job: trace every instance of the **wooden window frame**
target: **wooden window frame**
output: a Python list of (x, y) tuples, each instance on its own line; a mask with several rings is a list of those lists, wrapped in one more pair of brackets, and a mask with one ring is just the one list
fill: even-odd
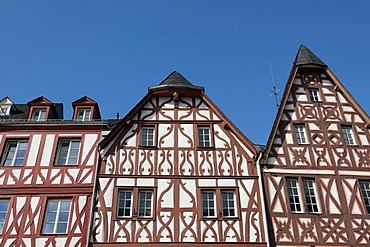
[[(299, 145), (309, 145), (309, 141), (307, 137), (308, 137), (306, 125), (305, 127), (305, 124), (298, 123), (294, 123), (293, 126), (293, 133), (295, 138), (294, 139), (296, 144)], [(300, 142), (297, 140), (302, 139), (300, 135), (298, 138), (297, 134), (296, 127), (303, 127), (303, 133), (305, 141), (304, 143), (302, 142)]]
[[(319, 190), (317, 186), (317, 182), (315, 178), (309, 177), (285, 177), (285, 191), (287, 200), (287, 204), (288, 212), (292, 213), (293, 214), (302, 214), (306, 213), (311, 214), (323, 214), (323, 210), (321, 206), (322, 204), (320, 198)], [(298, 211), (292, 211), (290, 207), (290, 204), (288, 188), (288, 180), (296, 180), (297, 182), (297, 189), (299, 200), (299, 204), (302, 210)], [(313, 181), (314, 197), (315, 198), (318, 211), (317, 212), (311, 211), (309, 211), (307, 206), (308, 204), (304, 189), (304, 185), (303, 181), (307, 181), (309, 180)]]
[[(44, 205), (45, 210), (43, 211), (42, 224), (40, 228), (40, 234), (43, 235), (59, 235), (57, 236), (63, 235), (67, 235), (69, 231), (71, 217), (71, 213), (73, 213), (73, 198), (69, 197), (48, 197)], [(54, 232), (56, 227), (56, 230), (59, 223), (60, 210), (59, 202), (58, 205), (58, 209), (56, 217), (54, 224), (54, 228), (53, 233), (45, 233), (44, 230), (46, 224), (46, 220), (48, 212), (49, 206), (49, 202), (51, 202), (52, 201), (56, 201), (60, 202), (64, 201), (68, 201), (70, 202), (68, 215), (68, 219), (66, 229), (67, 230), (63, 233)], [(55, 223), (59, 222), (58, 223), (58, 224)], [(58, 218), (58, 222), (57, 220)]]
[[(240, 220), (241, 218), (241, 209), (239, 192), (237, 187), (203, 187), (198, 189), (198, 200), (200, 207), (198, 207), (198, 213), (200, 216), (200, 220)], [(234, 194), (234, 205), (235, 215), (233, 216), (224, 216), (223, 213), (222, 196), (222, 192), (233, 192)], [(203, 216), (203, 202), (202, 198), (203, 192), (213, 192), (214, 194), (214, 201), (215, 205), (214, 209), (215, 211), (215, 215), (213, 216)]]
[[(92, 113), (92, 109), (90, 108), (85, 108), (81, 107), (76, 109), (77, 110), (76, 117), (75, 121), (83, 122), (87, 121), (91, 121), (92, 117), (91, 118)], [(79, 119), (80, 112), (84, 113), (83, 114), (83, 118), (81, 119)], [(89, 114), (87, 119), (86, 120), (86, 115), (85, 115), (88, 110), (89, 112)]]
[(4, 222), (1, 222), (0, 225), (0, 236), (1, 236), (5, 225), (9, 217), (9, 206), (11, 202), (11, 199), (9, 198), (0, 198), (0, 202), (6, 202), (8, 203), (7, 208), (7, 210), (6, 211), (2, 211), (0, 212), (5, 213), (5, 215)]
[[(317, 103), (323, 101), (321, 100), (322, 98), (319, 88), (308, 88), (307, 93), (308, 91), (308, 96), (311, 102), (313, 103)], [(313, 100), (311, 96), (311, 92), (317, 92), (317, 96), (316, 94), (317, 100)]]
[[(84, 106), (80, 105), (82, 106), (76, 106), (74, 110), (73, 119), (75, 121), (79, 122), (88, 121), (92, 121), (93, 118), (94, 120), (94, 107), (92, 106)], [(81, 110), (90, 110), (90, 115), (88, 120), (78, 120), (78, 112)]]
[[(79, 166), (79, 164), (81, 159), (81, 155), (82, 147), (81, 149), (82, 144), (82, 140), (83, 139), (74, 137), (70, 138), (66, 138), (62, 137), (64, 138), (59, 138), (57, 141), (54, 158), (54, 163), (53, 161), (54, 166), (59, 167), (72, 167)], [(71, 142), (73, 142), (74, 141), (79, 141), (79, 145), (77, 159), (76, 164), (68, 164), (67, 161), (69, 160), (70, 156), (69, 156), (71, 149)], [(60, 154), (61, 146), (62, 142), (66, 142), (68, 141), (69, 143), (68, 151), (66, 159), (66, 163), (62, 164), (57, 164)]]
[[(119, 187), (115, 187), (113, 202), (113, 206), (112, 208), (114, 216), (113, 217), (114, 220), (155, 220), (156, 214), (157, 188), (153, 187), (135, 187), (117, 186)], [(122, 191), (130, 191), (132, 192), (131, 203), (130, 216), (120, 216), (118, 215), (119, 205), (118, 207), (119, 199), (119, 192)], [(152, 193), (151, 204), (151, 216), (139, 216), (139, 196), (140, 192), (150, 192)]]
[[(343, 140), (344, 144), (347, 146), (357, 146), (358, 140), (357, 142), (353, 129), (354, 128), (350, 125), (341, 125), (341, 133)], [(346, 139), (344, 131), (345, 129), (346, 131), (346, 135), (350, 134), (350, 137), (352, 141), (352, 143), (347, 143), (348, 135)], [(347, 131), (347, 130), (349, 130), (349, 134)]]
[[(137, 143), (138, 141), (138, 146), (142, 148), (157, 148), (158, 142), (158, 125), (156, 124), (142, 124), (144, 125), (140, 125), (140, 129), (138, 134)], [(143, 130), (144, 128), (153, 129), (153, 145), (143, 145), (142, 140)]]
[[(29, 120), (30, 121), (42, 122), (47, 120), (48, 118), (49, 108), (47, 107), (32, 107), (31, 112), (31, 114)], [(36, 112), (37, 111), (42, 112), (40, 111), (45, 111), (45, 115), (43, 119), (40, 119), (40, 115), (35, 121), (34, 116)]]
[[(209, 124), (200, 124), (196, 126), (196, 128), (195, 139), (197, 144), (197, 148), (202, 149), (209, 149), (209, 148), (213, 149), (214, 147), (214, 138), (213, 125)], [(209, 131), (209, 146), (202, 146), (200, 145), (199, 130), (202, 128), (207, 128)]]
[[(370, 215), (370, 180), (359, 180), (359, 186), (360, 192), (362, 199), (365, 212), (367, 212), (368, 215)], [(368, 188), (363, 188), (362, 184), (367, 183), (369, 185)], [(364, 192), (366, 192), (366, 196), (365, 194)], [(367, 191), (364, 191), (365, 190)]]
[[(4, 148), (2, 152), (1, 163), (1, 167), (23, 167), (28, 157), (29, 149), (29, 139), (25, 139), (21, 138), (23, 139), (6, 139), (5, 142)], [(19, 144), (22, 142), (26, 142), (27, 143), (27, 147), (25, 151), (25, 156), (24, 154), (22, 165), (18, 166), (14, 166), (15, 162), (19, 149)], [(5, 166), (5, 163), (7, 159), (8, 152), (10, 148), (10, 143), (13, 142), (17, 142), (16, 150), (14, 155), (12, 159), (12, 164), (9, 166)]]

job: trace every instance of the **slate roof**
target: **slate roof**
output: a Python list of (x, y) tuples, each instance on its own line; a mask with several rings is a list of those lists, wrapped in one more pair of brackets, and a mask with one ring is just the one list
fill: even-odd
[[(21, 120), (25, 120), (28, 118), (29, 106), (26, 104), (13, 104), (10, 111), (10, 114), (6, 116), (0, 116), (0, 119), (10, 119), (14, 120), (17, 119)], [(63, 104), (61, 103), (56, 103), (52, 105), (55, 107), (55, 110), (52, 109), (49, 116), (49, 119), (63, 119)]]
[(161, 83), (156, 86), (149, 87), (149, 91), (154, 90), (152, 89), (167, 88), (169, 87), (174, 88), (188, 88), (195, 89), (199, 90), (204, 91), (204, 87), (194, 85), (190, 82), (183, 76), (178, 72), (177, 71), (173, 71), (170, 75), (165, 78)]
[(298, 66), (299, 65), (310, 65), (308, 64), (315, 65), (323, 66), (327, 67), (327, 65), (311, 51), (306, 47), (303, 45), (301, 45), (299, 49), (298, 53), (295, 59), (294, 64)]

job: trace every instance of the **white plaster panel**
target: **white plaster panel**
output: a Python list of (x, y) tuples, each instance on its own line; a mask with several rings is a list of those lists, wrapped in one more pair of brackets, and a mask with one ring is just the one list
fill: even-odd
[(159, 120), (173, 120), (174, 118), (174, 111), (172, 110), (161, 110), (161, 111), (158, 115)]
[(293, 110), (294, 108), (294, 104), (288, 103), (286, 104), (284, 109), (287, 110)]
[(184, 134), (180, 131), (178, 131), (178, 146), (182, 148), (183, 147), (191, 147), (193, 143), (194, 146), (194, 132), (193, 125), (191, 124), (181, 124), (180, 127), (183, 130)]
[[(158, 127), (158, 139), (160, 147), (174, 147), (174, 129), (171, 130), (171, 127), (174, 127), (170, 124), (160, 124)], [(180, 135), (180, 132), (179, 133)], [(163, 137), (165, 138), (162, 138)]]
[[(53, 178), (52, 184), (60, 184), (61, 182), (61, 175), (60, 173), (57, 177), (57, 175), (60, 171), (60, 169), (57, 169), (55, 168), (51, 170), (51, 174), (50, 176), (52, 180)], [(48, 170), (45, 170), (45, 172), (48, 172)]]
[(214, 168), (213, 163), (213, 156), (212, 152), (203, 151), (199, 151), (198, 153), (197, 151), (198, 156), (199, 170), (203, 170), (203, 175), (207, 176), (210, 175)]
[(281, 147), (274, 147), (275, 150), (277, 154), (283, 154), (284, 152), (283, 148)]
[[(96, 141), (98, 137), (98, 135), (96, 134), (86, 134), (85, 136), (83, 149), (82, 158), (81, 162), (85, 161), (86, 158), (89, 152), (93, 147), (93, 146)], [(95, 151), (90, 155), (90, 156), (86, 164), (89, 165), (94, 165)]]
[(332, 103), (336, 103), (337, 102), (336, 97), (332, 96), (326, 96), (326, 101)]
[[(172, 240), (170, 237), (171, 235), (174, 231), (174, 223), (173, 219), (169, 224), (169, 220), (171, 219), (171, 212), (160, 212), (159, 214), (159, 218), (161, 218), (164, 223), (164, 224), (168, 224), (168, 228), (167, 227), (163, 228), (161, 227), (163, 226), (159, 220), (157, 221), (158, 226), (157, 229), (161, 229), (162, 231), (159, 237), (161, 239), (158, 241), (163, 242), (172, 242)], [(170, 231), (168, 230), (169, 227)], [(158, 233), (156, 234), (159, 234), (159, 230)]]
[[(240, 231), (239, 226), (239, 224), (234, 224), (235, 231), (233, 231), (233, 228), (228, 228), (229, 225), (233, 223), (229, 221), (227, 225), (226, 221), (222, 221), (222, 226), (223, 232), (227, 231), (227, 233), (225, 237), (225, 242), (237, 242), (237, 236)], [(252, 226), (251, 228), (253, 228)]]
[(240, 139), (236, 137), (233, 133), (231, 133), (234, 138), (244, 150), (248, 155), (249, 157), (253, 157), (253, 154), (250, 149), (245, 146), (241, 141)]
[[(171, 180), (167, 179), (159, 179), (158, 181), (158, 185), (157, 198), (161, 197), (163, 199), (160, 201), (158, 201), (162, 208), (173, 208), (174, 206), (174, 191), (173, 186), (172, 184), (169, 190), (170, 183), (171, 185)], [(177, 207), (179, 206), (178, 204)]]
[(312, 123), (308, 123), (308, 126), (310, 130), (320, 130), (319, 126), (315, 125), (317, 124)]
[(343, 103), (349, 103), (347, 101), (342, 94), (343, 93), (338, 92), (337, 94), (340, 102)]
[(35, 166), (37, 158), (38, 151), (40, 146), (40, 143), (42, 135), (34, 135), (32, 139), (31, 145), (29, 149), (29, 151), (28, 158), (26, 162), (26, 166)]
[(51, 158), (54, 143), (55, 135), (53, 134), (48, 134), (46, 137), (46, 139), (43, 152), (42, 151), (42, 156), (40, 166), (49, 166)]
[[(115, 227), (115, 231), (113, 232), (117, 233), (118, 237), (116, 241), (117, 242), (121, 242), (121, 243), (125, 242), (129, 242), (128, 241), (125, 231), (121, 228), (119, 227), (123, 224), (127, 224), (126, 223), (127, 221), (122, 220), (120, 221), (114, 221)], [(129, 236), (131, 235), (132, 223), (132, 221), (128, 221), (127, 225), (126, 225), (125, 230), (129, 232)]]
[(3, 137), (4, 136), (0, 134), (0, 144), (2, 141)]
[(216, 187), (216, 179), (199, 179), (198, 182), (198, 186), (201, 187)]
[(200, 121), (205, 120), (210, 120), (210, 114), (209, 110), (200, 110), (196, 112), (196, 120)]
[(294, 143), (292, 133), (287, 133), (285, 137), (285, 140), (287, 144), (293, 144)]
[[(174, 108), (174, 101), (169, 97), (160, 97), (158, 98), (159, 104), (160, 105), (163, 107), (161, 108)], [(164, 102), (168, 102), (166, 103), (164, 105)], [(151, 105), (148, 107), (152, 107)], [(154, 103), (153, 104), (154, 106)]]
[[(126, 146), (131, 147), (135, 147), (137, 142), (137, 134), (132, 135), (133, 131), (134, 133), (135, 131), (138, 127), (138, 125), (137, 124), (133, 124), (133, 125), (130, 129), (125, 135), (122, 139), (122, 140), (126, 142)], [(132, 137), (129, 137), (130, 136)], [(122, 146), (122, 143), (121, 144)]]
[(82, 135), (83, 134), (59, 134), (59, 137), (80, 137), (81, 139)]
[[(276, 177), (271, 176), (269, 177), (268, 178), (269, 199), (269, 205), (272, 205), (272, 201), (274, 197), (277, 193), (281, 193), (283, 197), (285, 197), (283, 192), (282, 194), (281, 191), (277, 191), (272, 181), (270, 180), (275, 180), (273, 181), (277, 184), (279, 184), (282, 178), (280, 177)], [(280, 200), (277, 200), (275, 204), (275, 207), (271, 210), (274, 212), (281, 213), (283, 212), (283, 208)]]
[(32, 181), (33, 175), (29, 176), (30, 174), (30, 173), (34, 171), (31, 169), (25, 169), (24, 171), (23, 178), (27, 178), (25, 177), (30, 176), (26, 179), (28, 180), (24, 181), (24, 184), (27, 185), (32, 183)]
[[(345, 179), (345, 180), (347, 183), (346, 185), (343, 180), (342, 182), (342, 186), (344, 189), (345, 196), (347, 204), (347, 208), (348, 206), (349, 208), (351, 197), (355, 192), (357, 195), (357, 191), (354, 189), (357, 181), (356, 179)], [(358, 205), (358, 204), (357, 200), (354, 200), (353, 203), (353, 207), (350, 213), (351, 214), (362, 214), (360, 207), (362, 206)], [(348, 183), (349, 185), (350, 187), (347, 186)]]
[(289, 113), (285, 112), (284, 112), (281, 117), (281, 120), (284, 121), (288, 121), (288, 117), (285, 115)]
[(180, 199), (180, 203), (179, 207), (182, 208), (192, 208), (197, 206), (196, 204), (196, 200), (194, 201), (190, 195), (188, 194), (190, 193), (196, 198), (196, 187), (195, 180), (193, 179), (182, 179), (182, 183), (183, 183), (185, 189), (183, 189), (180, 185), (180, 193), (179, 195)]
[(155, 120), (156, 116), (156, 114), (154, 113), (157, 113), (153, 110), (141, 110), (141, 120)]
[[(93, 183), (93, 178), (92, 180), (93, 172), (89, 173), (91, 170), (91, 168), (87, 168), (85, 169), (81, 169), (82, 171), (82, 176), (81, 176), (79, 181), (76, 182), (79, 183), (82, 181), (82, 184), (89, 184)], [(86, 174), (88, 174), (86, 178), (85, 179)], [(84, 179), (83, 181), (81, 180)]]
[(324, 94), (328, 95), (333, 94), (332, 91), (327, 88), (323, 87), (322, 90), (323, 94)]
[[(105, 224), (100, 224), (98, 227), (97, 224), (99, 224), (100, 220), (99, 214), (96, 211), (94, 214), (94, 221), (93, 219), (94, 228), (96, 228), (96, 233), (97, 233), (94, 237), (96, 238), (97, 242), (103, 242), (104, 237), (103, 233), (104, 233), (103, 225)], [(101, 205), (96, 205), (99, 207)], [(99, 202), (97, 203), (99, 204)], [(130, 227), (129, 229), (131, 229)]]
[(185, 98), (181, 98), (181, 102), (180, 100), (178, 105), (179, 107), (180, 108), (191, 108), (189, 107), (193, 105), (192, 100), (192, 98), (186, 97)]
[(141, 186), (152, 187), (154, 186), (154, 182), (155, 182), (154, 178), (138, 178), (137, 181), (137, 186)]
[(344, 114), (344, 115), (346, 122), (352, 122), (352, 114)]
[(36, 246), (45, 246), (46, 241), (47, 243), (48, 238), (36, 238)]
[(325, 85), (332, 85), (332, 82), (330, 80), (326, 79), (322, 79), (322, 83)]
[(178, 119), (185, 120), (194, 120), (194, 117), (193, 112), (192, 114), (190, 109), (188, 110), (179, 110), (178, 113)]
[(117, 181), (116, 179), (117, 186), (135, 186), (135, 179), (133, 178), (117, 178)]
[(198, 106), (199, 105), (198, 109), (199, 108), (208, 108), (208, 107), (203, 101), (200, 105), (201, 99), (200, 98), (196, 98), (195, 101), (196, 105)]
[(212, 224), (212, 221), (205, 221), (201, 221), (201, 225), (200, 223), (201, 229), (201, 234), (204, 235), (204, 242), (216, 242), (218, 238), (219, 237), (215, 234), (213, 233), (216, 232), (217, 234), (218, 230), (215, 225), (212, 227), (209, 228), (213, 228), (213, 231), (209, 230), (208, 229), (205, 233), (206, 227), (206, 226), (205, 222), (207, 222), (209, 226)]
[(293, 101), (293, 98), (291, 94), (289, 94), (287, 101)]
[(218, 115), (212, 112), (209, 114), (211, 114), (211, 118), (214, 120), (219, 120), (221, 119), (217, 116)]
[[(326, 190), (321, 190), (324, 198), (324, 201), (326, 201), (328, 197), (329, 202), (327, 206), (330, 214), (339, 214), (343, 213), (334, 205), (336, 204), (332, 202), (335, 200), (331, 198), (336, 198), (334, 199), (339, 200), (340, 196), (339, 198), (338, 190), (336, 184), (337, 183), (332, 183), (332, 186), (329, 192), (332, 196), (330, 198)], [(330, 180), (331, 179), (326, 178), (322, 178), (321, 180), (323, 185), (324, 184), (327, 187), (329, 187), (328, 184)], [(337, 200), (338, 205), (340, 205), (340, 204)]]
[(273, 141), (274, 144), (281, 144), (282, 142), (281, 143), (281, 138), (275, 137)]
[(336, 124), (329, 124), (328, 130), (334, 131), (338, 131), (338, 125)]
[(348, 112), (355, 112), (353, 108), (349, 106), (342, 106), (343, 110), (343, 111)]
[(30, 136), (30, 134), (11, 134), (7, 135), (7, 138), (29, 138)]
[(55, 238), (56, 243), (56, 247), (65, 247), (66, 245), (67, 237), (57, 237), (59, 238)]
[[(182, 242), (195, 242), (196, 240), (196, 235), (195, 235), (189, 230), (188, 230), (185, 232), (184, 232), (186, 228), (184, 223), (183, 223), (181, 219), (180, 224), (180, 233), (184, 233), (184, 238), (183, 236)], [(185, 224), (190, 225), (193, 219), (196, 223), (197, 221), (197, 216), (195, 215), (191, 212), (184, 212), (183, 215), (183, 220), (187, 223)]]
[(362, 145), (367, 146), (369, 145), (369, 142), (366, 136), (367, 135), (359, 135), (359, 138)]
[(221, 187), (235, 187), (236, 185), (236, 181), (233, 179), (219, 179), (218, 181), (218, 185)]
[(114, 183), (109, 181), (111, 180), (108, 178), (100, 178), (99, 181), (101, 185), (101, 190), (107, 188), (105, 193), (104, 194), (104, 200), (107, 207), (112, 207), (113, 196), (114, 192)]
[(161, 153), (158, 154), (158, 172), (162, 175), (168, 175), (173, 174), (174, 154), (174, 150), (160, 150)]
[[(149, 233), (147, 231), (143, 230), (139, 236), (138, 234), (138, 238), (137, 241), (140, 242), (149, 242), (149, 237), (150, 239)], [(153, 221), (150, 221), (148, 225), (147, 224), (146, 228), (150, 233), (151, 235), (153, 232)], [(136, 227), (137, 231), (141, 228), (140, 224), (138, 223), (140, 222), (136, 222)], [(145, 222), (143, 221), (142, 221), (143, 223)]]
[(301, 85), (301, 80), (299, 78), (295, 78), (293, 82), (293, 84), (297, 85)]
[(354, 117), (355, 122), (358, 123), (363, 123), (363, 121), (360, 116), (356, 114)]
[(230, 146), (231, 146), (229, 137), (225, 134), (225, 130), (221, 129), (220, 126), (215, 124), (214, 127), (214, 138), (215, 148), (224, 148)]
[(306, 101), (304, 102), (308, 101), (307, 96), (308, 95), (302, 94), (298, 94), (296, 95), (297, 97), (297, 101)]
[(274, 157), (269, 157), (267, 160), (267, 164), (270, 164), (275, 165), (279, 164), (277, 159)]
[[(154, 104), (155, 98), (151, 98), (144, 106), (143, 108), (150, 109), (152, 109), (155, 104), (155, 102)], [(163, 100), (165, 98), (159, 98)], [(160, 102), (160, 104), (164, 103), (162, 102), (164, 101)]]

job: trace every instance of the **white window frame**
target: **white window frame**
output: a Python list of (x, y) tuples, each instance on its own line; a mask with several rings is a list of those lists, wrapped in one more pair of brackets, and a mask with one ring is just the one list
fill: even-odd
[[(11, 167), (15, 166), (16, 167), (20, 167), (24, 165), (26, 155), (27, 155), (28, 144), (28, 140), (8, 140), (6, 144), (6, 146), (3, 153), (3, 158), (1, 164), (2, 166), (7, 167)], [(10, 159), (8, 157), (10, 149), (12, 144), (16, 144), (13, 157)], [(26, 143), (26, 145), (25, 149), (21, 149), (20, 147), (21, 143)], [(22, 160), (22, 165), (16, 165), (16, 161), (18, 160)], [(23, 157), (19, 157), (20, 152), (24, 151), (24, 155)], [(10, 165), (6, 165), (7, 160), (12, 160)]]
[[(132, 216), (133, 200), (133, 196), (134, 192), (132, 190), (128, 190), (120, 189), (118, 192), (117, 212), (117, 217), (122, 218), (127, 218), (125, 217), (131, 218)], [(130, 198), (124, 197), (126, 198), (121, 198), (121, 193), (131, 193), (131, 194)], [(130, 206), (128, 207), (126, 206), (126, 202), (128, 201), (129, 198)], [(125, 215), (125, 212), (128, 208), (129, 210), (129, 214), (127, 215)], [(123, 210), (123, 214), (122, 215), (119, 213), (121, 209)], [(121, 208), (120, 205), (121, 201), (123, 202), (123, 206)]]
[(89, 108), (78, 108), (77, 112), (76, 121), (90, 121), (91, 111), (91, 109)]
[[(153, 216), (153, 198), (154, 194), (152, 190), (140, 190), (138, 191), (137, 206), (137, 211), (138, 209), (137, 216), (139, 218), (152, 218)], [(145, 193), (145, 196), (144, 200), (141, 200), (140, 195), (141, 197), (141, 193)], [(151, 195), (149, 199), (147, 198), (146, 197), (147, 193)], [(146, 213), (149, 208), (150, 213), (150, 215), (147, 215)], [(149, 201), (150, 203), (150, 207), (148, 207), (147, 202)], [(142, 216), (141, 214), (141, 210), (143, 210), (144, 214)], [(141, 204), (144, 203), (144, 205)]]
[[(316, 182), (314, 178), (294, 178), (288, 177), (290, 178), (286, 178), (287, 200), (288, 205), (290, 213), (302, 213), (306, 212), (312, 214), (321, 214), (321, 209), (320, 205), (317, 191)], [(311, 186), (307, 186), (309, 182), (311, 182)]]
[(211, 130), (209, 126), (198, 126), (198, 147), (211, 147), (212, 145), (211, 134)]
[[(237, 215), (236, 207), (235, 202), (235, 191), (231, 190), (221, 190), (221, 197), (222, 213), (222, 217), (226, 217), (224, 218), (231, 217), (236, 217)], [(226, 208), (224, 204), (225, 200), (224, 195), (230, 196), (228, 195), (232, 194), (232, 198), (231, 200), (228, 196), (226, 199), (226, 202), (227, 206)], [(234, 213), (232, 214), (231, 212), (233, 211)], [(227, 212), (226, 214), (224, 213)]]
[[(42, 233), (45, 234), (65, 234), (68, 232), (68, 228), (71, 210), (71, 199), (52, 199), (47, 201), (47, 207), (46, 209), (44, 221)], [(51, 202), (56, 202), (58, 203), (56, 211), (49, 212)], [(58, 232), (58, 226), (61, 224), (66, 224), (66, 228), (64, 232)], [(62, 221), (60, 220), (62, 212), (63, 213), (65, 213), (68, 212), (68, 214), (67, 221)], [(63, 201), (64, 202), (68, 202), (69, 206), (68, 211), (67, 210), (63, 210), (61, 209)], [(53, 225), (53, 232), (46, 232), (46, 225), (48, 224)], [(54, 213), (55, 213), (55, 217), (54, 221), (48, 221), (48, 215)]]
[[(216, 195), (214, 190), (202, 190), (201, 194), (202, 198), (201, 197), (202, 203), (202, 218), (212, 218), (216, 217), (216, 212), (217, 208), (216, 203)], [(213, 203), (213, 207), (209, 205), (212, 203)], [(205, 215), (204, 213), (206, 210), (207, 214)], [(211, 213), (213, 210), (213, 214)], [(207, 197), (204, 197), (205, 196)]]
[[(0, 219), (0, 235), (1, 235), (5, 222), (7, 218), (7, 212), (8, 214), (10, 200), (8, 199), (0, 199), (0, 204), (6, 204), (6, 208), (5, 210), (0, 208), (0, 215), (1, 215)], [(3, 220), (1, 220), (2, 219), (3, 217)]]
[(154, 147), (156, 143), (155, 142), (155, 126), (142, 126), (140, 132), (140, 146)]
[[(60, 141), (59, 139), (57, 154), (55, 161), (55, 165), (59, 166), (78, 165), (80, 149), (81, 145), (81, 140), (79, 139), (61, 139)], [(63, 163), (59, 163), (59, 159), (61, 158), (62, 145), (68, 143), (68, 147), (67, 154), (65, 158), (65, 162)], [(78, 142), (79, 144), (78, 149), (74, 148), (72, 148), (72, 144)], [(73, 150), (77, 150), (77, 156), (71, 156), (71, 151)], [(75, 164), (70, 162), (70, 161), (76, 157), (76, 162)]]
[(308, 142), (307, 140), (305, 126), (301, 124), (295, 124), (294, 127), (294, 132), (296, 139), (297, 144), (308, 144)]
[(45, 108), (35, 108), (34, 110), (33, 108), (32, 114), (31, 121), (45, 121), (46, 119), (46, 115), (47, 109)]
[(365, 208), (368, 214), (370, 215), (370, 181), (360, 181), (360, 188), (362, 196), (364, 203)]
[(10, 115), (10, 111), (11, 107), (10, 105), (0, 105), (0, 116), (8, 116)]
[(309, 90), (309, 95), (311, 102), (319, 102), (320, 100), (319, 90), (315, 88), (311, 88), (307, 89)]
[(352, 127), (348, 126), (342, 126), (342, 134), (346, 145), (352, 146), (356, 145), (356, 144), (353, 133)]

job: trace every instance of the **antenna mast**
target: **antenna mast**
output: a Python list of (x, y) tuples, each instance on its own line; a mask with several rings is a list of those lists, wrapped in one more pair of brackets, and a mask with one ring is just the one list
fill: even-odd
[(277, 110), (279, 109), (278, 94), (279, 90), (278, 90), (275, 85), (272, 69), (271, 62), (269, 59), (269, 64), (271, 76), (273, 88), (273, 90), (271, 91), (270, 98), (273, 94), (274, 96)]

